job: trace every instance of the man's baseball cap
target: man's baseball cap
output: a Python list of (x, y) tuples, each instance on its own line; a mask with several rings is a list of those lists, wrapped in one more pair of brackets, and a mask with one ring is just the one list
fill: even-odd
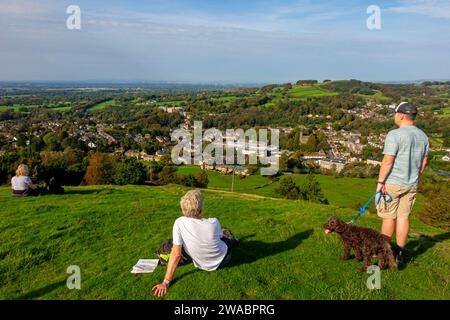
[(408, 114), (417, 114), (417, 107), (412, 104), (408, 102), (402, 102), (395, 108), (395, 112), (397, 113)]

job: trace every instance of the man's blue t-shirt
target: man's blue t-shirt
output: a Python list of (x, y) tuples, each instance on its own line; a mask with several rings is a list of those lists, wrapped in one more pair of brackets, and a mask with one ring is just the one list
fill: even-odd
[(415, 126), (402, 126), (400, 128), (390, 131), (386, 137), (383, 154), (387, 155), (391, 155), (396, 157), (391, 171), (386, 181), (387, 184), (393, 184), (403, 186), (417, 186), (421, 166), (423, 157), (428, 156), (429, 143), (426, 134), (421, 130)]

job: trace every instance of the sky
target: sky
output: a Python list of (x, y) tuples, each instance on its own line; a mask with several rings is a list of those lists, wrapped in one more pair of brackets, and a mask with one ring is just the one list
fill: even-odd
[[(111, 0), (106, 1), (64, 0), (0, 0), (0, 80), (134, 81), (162, 81), (220, 83), (273, 83), (291, 82), (301, 79), (357, 79), (369, 81), (406, 81), (426, 79), (450, 79), (450, 0), (330, 0), (326, 1), (300, 0)], [(370, 4), (380, 7), (381, 30), (368, 30), (366, 22), (370, 15), (366, 12)], [(68, 5), (77, 5), (80, 9), (81, 30), (67, 29), (66, 22), (70, 15), (66, 12)]]

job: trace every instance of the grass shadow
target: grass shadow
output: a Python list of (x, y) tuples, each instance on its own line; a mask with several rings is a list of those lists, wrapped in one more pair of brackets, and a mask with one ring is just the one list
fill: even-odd
[(180, 281), (185, 277), (197, 272), (201, 272), (201, 270), (196, 268), (194, 269), (189, 271), (179, 276), (176, 276), (173, 280), (173, 281), (172, 285)]
[(418, 257), (423, 254), (427, 251), (432, 248), (438, 243), (450, 239), (450, 232), (445, 233), (433, 236), (429, 236), (421, 234), (417, 240), (413, 240), (409, 242), (406, 247), (407, 248), (407, 252), (404, 263), (401, 266), (400, 264), (398, 270), (402, 270), (406, 268), (407, 264), (413, 261)]
[(74, 190), (74, 189), (67, 190), (66, 189), (62, 195), (73, 195), (77, 194), (84, 195), (103, 193), (111, 193), (112, 191), (112, 189), (105, 189), (99, 188), (101, 189), (78, 189)]
[(51, 292), (60, 287), (62, 287), (66, 285), (66, 280), (62, 280), (53, 283), (41, 288), (22, 295), (15, 299), (20, 300), (26, 300), (35, 299), (40, 297), (46, 294)]
[(269, 243), (257, 240), (247, 241), (245, 240), (253, 236), (248, 236), (241, 238), (239, 246), (233, 250), (231, 262), (227, 267), (232, 267), (250, 263), (284, 252), (295, 249), (303, 241), (313, 234), (313, 230), (311, 229), (293, 235), (285, 240), (273, 243)]

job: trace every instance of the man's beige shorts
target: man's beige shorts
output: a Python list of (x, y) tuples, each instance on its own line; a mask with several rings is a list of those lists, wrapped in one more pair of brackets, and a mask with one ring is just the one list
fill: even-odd
[(379, 217), (384, 218), (396, 219), (397, 218), (408, 218), (416, 199), (417, 187), (408, 187), (390, 184), (386, 184), (386, 188), (387, 192), (391, 195), (393, 199), (390, 203), (386, 203), (383, 197), (380, 202), (376, 207)]

